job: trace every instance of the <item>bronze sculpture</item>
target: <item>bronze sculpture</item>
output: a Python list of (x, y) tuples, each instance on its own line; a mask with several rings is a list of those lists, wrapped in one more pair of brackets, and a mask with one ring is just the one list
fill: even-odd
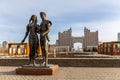
[(38, 27), (39, 25), (37, 23), (37, 16), (36, 15), (32, 15), (29, 21), (29, 23), (26, 28), (26, 33), (24, 39), (20, 42), (23, 43), (24, 42), (28, 35), (29, 35), (29, 45), (30, 49), (29, 58), (29, 64), (31, 64), (35, 65), (35, 60), (36, 54), (38, 54), (39, 41), (37, 33)]
[[(29, 35), (29, 46), (30, 50), (29, 57), (30, 64), (28, 65), (24, 65), (20, 68), (17, 68), (16, 70), (16, 74), (29, 75), (53, 75), (56, 71), (57, 73), (57, 71), (59, 67), (58, 65), (54, 65), (50, 64), (48, 66), (48, 49), (47, 51), (48, 43), (49, 39), (48, 34), (50, 31), (50, 26), (52, 25), (51, 21), (47, 20), (46, 19), (46, 14), (44, 12), (40, 12), (40, 14), (42, 21), (40, 25), (37, 24), (37, 17), (36, 15), (32, 15), (29, 21), (29, 24), (27, 26), (26, 33), (24, 38), (21, 43), (23, 43), (28, 35)], [(41, 63), (39, 64), (35, 64), (36, 53), (38, 55), (39, 40), (38, 37), (37, 33), (39, 33), (40, 37), (40, 45), (42, 52), (43, 61), (41, 65)]]
[(29, 21), (29, 24), (27, 26), (26, 33), (24, 38), (21, 43), (23, 43), (28, 35), (29, 33), (29, 45), (30, 49), (29, 58), (29, 64), (31, 64), (35, 65), (35, 59), (38, 54), (39, 42), (38, 36), (37, 33), (41, 34), (40, 35), (40, 45), (41, 47), (43, 60), (42, 63), (39, 63), (43, 65), (43, 66), (47, 66), (48, 62), (48, 49), (47, 51), (48, 45), (48, 41), (50, 41), (48, 35), (48, 34), (50, 30), (50, 26), (52, 25), (51, 21), (47, 20), (46, 19), (46, 13), (44, 12), (40, 12), (40, 16), (42, 20), (42, 21), (40, 25), (40, 27), (37, 23), (37, 16), (36, 15), (32, 15)]
[(48, 62), (48, 51), (47, 50), (49, 38), (48, 39), (48, 34), (50, 30), (50, 26), (52, 25), (51, 21), (47, 20), (46, 19), (46, 13), (44, 12), (40, 12), (40, 16), (42, 20), (41, 24), (40, 25), (39, 31), (40, 35), (40, 44), (42, 52), (43, 62), (41, 63), (45, 66), (47, 66)]

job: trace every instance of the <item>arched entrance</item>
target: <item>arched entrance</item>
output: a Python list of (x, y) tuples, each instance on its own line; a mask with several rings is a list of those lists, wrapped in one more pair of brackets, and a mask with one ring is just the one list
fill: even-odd
[(80, 52), (83, 52), (83, 43), (77, 42), (75, 43), (74, 44), (74, 49), (73, 47), (74, 51)]

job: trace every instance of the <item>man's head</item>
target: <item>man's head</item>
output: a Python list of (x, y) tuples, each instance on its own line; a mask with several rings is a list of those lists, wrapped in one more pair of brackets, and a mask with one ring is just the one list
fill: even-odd
[(40, 16), (42, 19), (43, 21), (46, 17), (46, 13), (44, 12), (40, 12)]

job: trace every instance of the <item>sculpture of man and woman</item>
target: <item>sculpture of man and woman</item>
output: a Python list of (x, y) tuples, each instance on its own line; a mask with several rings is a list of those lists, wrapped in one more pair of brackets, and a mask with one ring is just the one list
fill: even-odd
[[(51, 21), (47, 20), (46, 19), (46, 13), (44, 12), (40, 12), (40, 16), (42, 20), (41, 24), (39, 26), (37, 23), (38, 19), (37, 21), (37, 17), (36, 15), (32, 15), (29, 21), (29, 23), (26, 27), (26, 31), (25, 36), (21, 42), (22, 43), (24, 42), (28, 35), (30, 37), (28, 39), (30, 51), (29, 56), (29, 64), (31, 64), (35, 65), (35, 59), (37, 55), (38, 57), (39, 51), (38, 52), (39, 46), (39, 42), (40, 40), (40, 45), (41, 47), (43, 60), (41, 64), (44, 64), (42, 65), (47, 66), (48, 62), (48, 53), (47, 48), (49, 39), (48, 34), (50, 31), (50, 26), (52, 25)], [(38, 34), (40, 35), (40, 39), (39, 41)]]

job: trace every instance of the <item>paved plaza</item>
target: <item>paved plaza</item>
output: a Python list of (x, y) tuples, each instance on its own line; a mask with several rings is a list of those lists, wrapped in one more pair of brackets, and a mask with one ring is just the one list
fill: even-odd
[(13, 67), (1, 66), (0, 69), (0, 80), (120, 80), (120, 68), (109, 68), (105, 67), (107, 68), (103, 67), (60, 67), (58, 73), (57, 73), (54, 75), (16, 75), (15, 73), (15, 69), (18, 67)]

